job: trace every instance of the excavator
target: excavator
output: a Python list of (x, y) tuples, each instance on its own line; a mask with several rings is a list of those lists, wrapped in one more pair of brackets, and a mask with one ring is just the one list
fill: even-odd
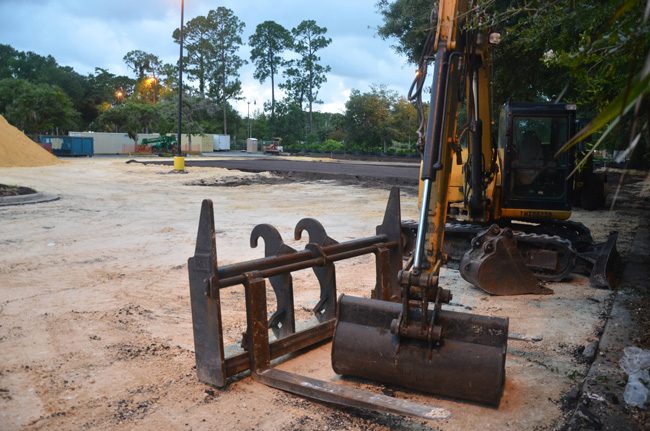
[[(213, 202), (205, 199), (202, 204), (194, 255), (188, 259), (188, 267), (197, 376), (202, 383), (224, 388), (233, 377), (248, 372), (259, 383), (312, 399), (338, 405), (436, 419), (448, 417), (445, 410), (275, 368), (276, 362), (331, 341), (331, 362), (334, 373), (470, 402), (499, 406), (506, 377), (506, 358), (509, 318), (457, 312), (446, 307), (453, 298), (450, 289), (441, 283), (440, 272), (447, 255), (445, 248), (448, 214), (463, 213), (467, 207), (470, 221), (495, 219), (494, 214), (508, 215), (507, 208), (520, 209), (519, 202), (528, 203), (532, 184), (535, 197), (557, 197), (549, 189), (560, 176), (534, 174), (521, 158), (507, 169), (493, 161), (513, 150), (505, 147), (494, 150), (487, 139), (489, 124), (480, 129), (488, 98), (481, 92), (480, 77), (489, 58), (486, 52), (489, 35), (467, 24), (473, 8), (469, 0), (439, 0), (436, 29), (429, 37), (416, 85), (424, 89), (428, 63), (433, 59), (428, 116), (423, 120), (419, 196), (419, 215), (413, 240), (404, 234), (398, 189), (391, 190), (383, 219), (372, 236), (341, 242), (331, 238), (318, 220), (303, 217), (296, 225), (292, 237), (297, 241), (308, 235), (302, 251), (287, 245), (276, 228), (265, 223), (254, 227), (249, 240), (252, 248), (264, 242), (264, 257), (227, 265), (218, 264)], [(475, 235), (470, 243), (488, 257), (468, 254), (468, 260), (460, 263), (477, 277), (477, 283), (496, 284), (485, 277), (498, 256), (502, 282), (515, 293), (529, 289), (531, 271), (518, 245), (522, 237), (512, 227), (493, 225)], [(367, 298), (338, 293), (336, 262), (364, 255), (374, 255), (376, 283)], [(246, 308), (246, 328), (239, 346), (225, 344), (222, 321), (222, 290), (243, 288)], [(293, 272), (312, 269), (321, 292), (309, 322), (295, 322)], [(467, 131), (471, 139), (467, 151), (460, 148), (457, 129), (459, 105), (466, 96), (473, 111)], [(533, 220), (556, 216), (566, 208), (532, 206), (529, 211)], [(464, 157), (473, 163), (454, 165), (454, 155)], [(511, 124), (518, 106), (511, 105)], [(481, 165), (480, 175), (470, 168)], [(458, 166), (462, 177), (453, 175)], [(513, 184), (507, 191), (502, 184)]]
[[(463, 33), (462, 52), (455, 52), (451, 61), (457, 61), (460, 84), (448, 82), (444, 96), (458, 99), (465, 109), (467, 120), (463, 126), (458, 124), (459, 108), (449, 120), (454, 131), (448, 138), (456, 159), (451, 168), (447, 201), (448, 207), (444, 246), (445, 266), (460, 270), (462, 278), (493, 295), (543, 294), (552, 292), (537, 281), (561, 281), (573, 273), (587, 275), (593, 287), (612, 288), (616, 283), (618, 255), (616, 249), (617, 232), (611, 232), (606, 241), (597, 244), (584, 224), (570, 220), (572, 200), (592, 209), (604, 199), (604, 179), (593, 172), (589, 163), (575, 175), (571, 175), (581, 154), (576, 152), (557, 153), (576, 132), (576, 104), (542, 102), (504, 103), (499, 114), (496, 133), (492, 129), (492, 101), (490, 92), (491, 52), (500, 41), (500, 34), (483, 31), (472, 31)], [(409, 96), (420, 112), (419, 148), (425, 148), (425, 130), (422, 97), (427, 65), (438, 39), (437, 35), (427, 40)], [(409, 239), (406, 254), (413, 254), (418, 232), (418, 222), (403, 222), (404, 235)], [(503, 229), (515, 240), (495, 239)]]
[[(591, 210), (604, 203), (604, 175), (594, 174), (590, 160), (580, 169), (575, 168), (585, 154), (574, 150), (560, 154), (559, 150), (576, 132), (576, 104), (541, 102), (507, 102), (502, 106), (497, 119), (493, 119), (490, 80), (492, 65), (491, 52), (500, 41), (499, 33), (478, 32), (466, 39), (463, 69), (466, 122), (450, 141), (456, 156), (449, 183), (448, 210), (444, 248), (447, 266), (460, 270), (461, 276), (479, 288), (496, 295), (536, 293), (551, 293), (550, 289), (543, 288), (537, 281), (560, 281), (575, 273), (589, 276), (590, 285), (600, 288), (612, 288), (616, 286), (619, 258), (616, 248), (617, 232), (611, 232), (604, 242), (594, 242), (590, 231), (584, 224), (570, 220), (572, 203), (577, 203), (586, 209)], [(513, 284), (504, 283), (503, 275), (513, 261), (502, 258), (504, 254), (520, 254), (525, 267), (517, 265), (516, 273), (521, 274)], [(515, 239), (516, 250), (497, 247), (492, 238), (506, 227)], [(421, 110), (422, 73), (416, 76), (409, 96)], [(417, 224), (406, 222), (403, 227), (412, 244), (417, 232)], [(426, 44), (419, 70), (425, 69), (430, 47)], [(418, 133), (423, 135), (421, 123)]]

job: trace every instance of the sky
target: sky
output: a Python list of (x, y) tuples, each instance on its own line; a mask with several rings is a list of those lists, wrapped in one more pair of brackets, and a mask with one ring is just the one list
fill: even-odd
[[(168, 63), (175, 63), (179, 55), (179, 46), (173, 42), (171, 34), (180, 24), (180, 0), (0, 0), (0, 43), (8, 44), (21, 51), (32, 51), (42, 55), (52, 55), (59, 64), (72, 67), (81, 74), (93, 73), (95, 67), (105, 68), (115, 74), (133, 75), (126, 67), (122, 59), (126, 52), (137, 49), (153, 53)], [(391, 48), (392, 41), (385, 41), (376, 36), (376, 27), (382, 23), (374, 0), (185, 0), (185, 22), (220, 6), (230, 8), (246, 25), (243, 36), (244, 45), (240, 50), (240, 57), (249, 60), (248, 38), (259, 23), (272, 19), (290, 30), (306, 19), (314, 19), (319, 26), (325, 26), (332, 43), (320, 52), (322, 63), (331, 67), (327, 82), (321, 88), (319, 97), (324, 103), (315, 109), (327, 112), (342, 112), (352, 89), (366, 91), (374, 84), (382, 84), (405, 96), (412, 79), (415, 68)], [(242, 115), (246, 115), (249, 101), (252, 116), (271, 96), (270, 82), (260, 83), (253, 78), (254, 67), (250, 62), (240, 70), (243, 99), (233, 103)]]

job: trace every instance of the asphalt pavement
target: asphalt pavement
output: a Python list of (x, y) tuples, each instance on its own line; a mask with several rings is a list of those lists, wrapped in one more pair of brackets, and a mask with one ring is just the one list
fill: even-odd
[[(417, 183), (419, 172), (419, 163), (393, 163), (350, 161), (338, 161), (326, 162), (320, 161), (290, 160), (279, 158), (257, 158), (225, 160), (221, 159), (185, 159), (185, 167), (214, 167), (238, 170), (249, 172), (267, 172), (296, 173), (316, 175), (322, 175), (329, 178), (340, 176), (362, 178), (398, 179), (404, 181)], [(145, 164), (153, 164), (174, 165), (171, 160), (150, 160), (139, 162)]]

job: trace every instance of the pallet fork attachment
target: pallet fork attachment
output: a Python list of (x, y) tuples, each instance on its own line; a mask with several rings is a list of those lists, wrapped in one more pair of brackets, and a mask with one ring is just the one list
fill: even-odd
[[(336, 302), (337, 289), (334, 263), (340, 260), (373, 253), (376, 261), (376, 284), (371, 299), (359, 299), (368, 316), (388, 307), (393, 315), (400, 299), (401, 286), (399, 279), (402, 262), (402, 247), (399, 190), (395, 188), (391, 192), (383, 221), (374, 236), (339, 243), (328, 236), (320, 223), (313, 219), (303, 219), (297, 224), (294, 234), (297, 241), (305, 230), (309, 235), (309, 242), (302, 251), (297, 251), (283, 243), (280, 234), (271, 225), (257, 225), (251, 236), (251, 245), (256, 247), (259, 237), (265, 241), (265, 258), (218, 267), (212, 201), (203, 200), (194, 256), (189, 259), (188, 265), (197, 374), (200, 381), (218, 387), (226, 386), (230, 377), (249, 371), (254, 379), (266, 385), (317, 400), (340, 405), (432, 419), (445, 419), (451, 414), (447, 410), (320, 380), (272, 368), (272, 363), (290, 354), (318, 346), (331, 339), (336, 331), (353, 329), (354, 323), (340, 318), (353, 298), (344, 295)], [(397, 350), (389, 348), (400, 345), (398, 334), (385, 338), (385, 328), (365, 328), (370, 357), (375, 345), (382, 345), (396, 361), (419, 370), (420, 375), (432, 374), (425, 388), (399, 378), (401, 370), (387, 363), (394, 376), (383, 380), (381, 367), (373, 374), (362, 377), (444, 395), (493, 404), (497, 403), (503, 387), (507, 320), (443, 311), (438, 316), (450, 338), (443, 334), (436, 343), (418, 347), (418, 341), (404, 340)], [(243, 352), (227, 355), (223, 336), (220, 290), (244, 286), (247, 326), (242, 341)], [(292, 272), (310, 268), (314, 270), (320, 286), (320, 299), (314, 309), (316, 324), (297, 331), (294, 317)], [(483, 365), (486, 359), (495, 375), (484, 378), (498, 383), (487, 396), (466, 396), (465, 391), (484, 392), (488, 386), (477, 386), (463, 375), (475, 375), (487, 370)], [(357, 375), (354, 364), (343, 365), (347, 359), (333, 354), (334, 369), (344, 374)], [(336, 352), (354, 355), (354, 347), (343, 337), (334, 341)], [(266, 279), (271, 283), (278, 308), (271, 312), (267, 306)], [(460, 381), (461, 391), (440, 390), (438, 386), (457, 386)], [(463, 350), (466, 346), (476, 344), (478, 351)], [(467, 325), (472, 325), (473, 332), (462, 334)], [(454, 363), (453, 370), (445, 370), (444, 366)], [(474, 368), (470, 374), (464, 371), (465, 366)], [(414, 353), (419, 358), (412, 362)]]

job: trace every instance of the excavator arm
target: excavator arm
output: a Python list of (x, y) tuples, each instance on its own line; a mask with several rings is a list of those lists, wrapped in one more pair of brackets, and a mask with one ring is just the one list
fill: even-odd
[[(428, 57), (434, 57), (429, 115), (424, 130), (419, 134), (423, 139), (419, 197), (420, 203), (418, 228), (411, 262), (398, 275), (400, 304), (388, 304), (377, 299), (349, 298), (344, 296), (339, 303), (339, 318), (334, 336), (332, 363), (336, 372), (408, 387), (419, 390), (498, 406), (505, 377), (505, 359), (508, 319), (466, 314), (445, 310), (442, 306), (451, 300), (451, 292), (440, 285), (440, 269), (444, 261), (443, 245), (448, 206), (449, 183), (454, 152), (457, 145), (455, 136), (461, 84), (471, 82), (466, 78), (468, 58), (465, 46), (467, 36), (463, 22), (469, 11), (467, 1), (440, 0), (436, 33), (430, 52), (425, 52), (416, 80), (424, 80)], [(358, 338), (363, 338), (372, 348), (359, 349)], [(478, 134), (479, 151), (482, 156), (482, 134)], [(412, 88), (422, 89), (424, 85), (417, 81)]]
[[(421, 94), (428, 58), (434, 58), (429, 117), (425, 127), (420, 130), (422, 159), (419, 192), (420, 207), (411, 268), (405, 279), (417, 280), (417, 276), (426, 272), (436, 281), (441, 266), (445, 263), (444, 244), (445, 229), (450, 201), (450, 182), (455, 152), (457, 164), (462, 166), (462, 205), (469, 222), (486, 223), (493, 219), (499, 200), (487, 198), (498, 196), (495, 179), (498, 172), (496, 148), (492, 145), (489, 77), (491, 66), (491, 43), (498, 41), (498, 34), (490, 34), (482, 29), (472, 13), (473, 4), (467, 1), (445, 0), (439, 2), (438, 20), (433, 44), (425, 46), (415, 84), (411, 87), (418, 91), (410, 97), (421, 108)], [(479, 235), (472, 253), (462, 263), (460, 269), (464, 278), (491, 294), (546, 294), (552, 291), (541, 287), (517, 250), (517, 243), (511, 230), (494, 226)], [(459, 127), (458, 120), (460, 103), (465, 105), (467, 122)], [(465, 135), (467, 143), (465, 152), (461, 148), (458, 135)], [(464, 22), (470, 17), (474, 18), (472, 23)]]

